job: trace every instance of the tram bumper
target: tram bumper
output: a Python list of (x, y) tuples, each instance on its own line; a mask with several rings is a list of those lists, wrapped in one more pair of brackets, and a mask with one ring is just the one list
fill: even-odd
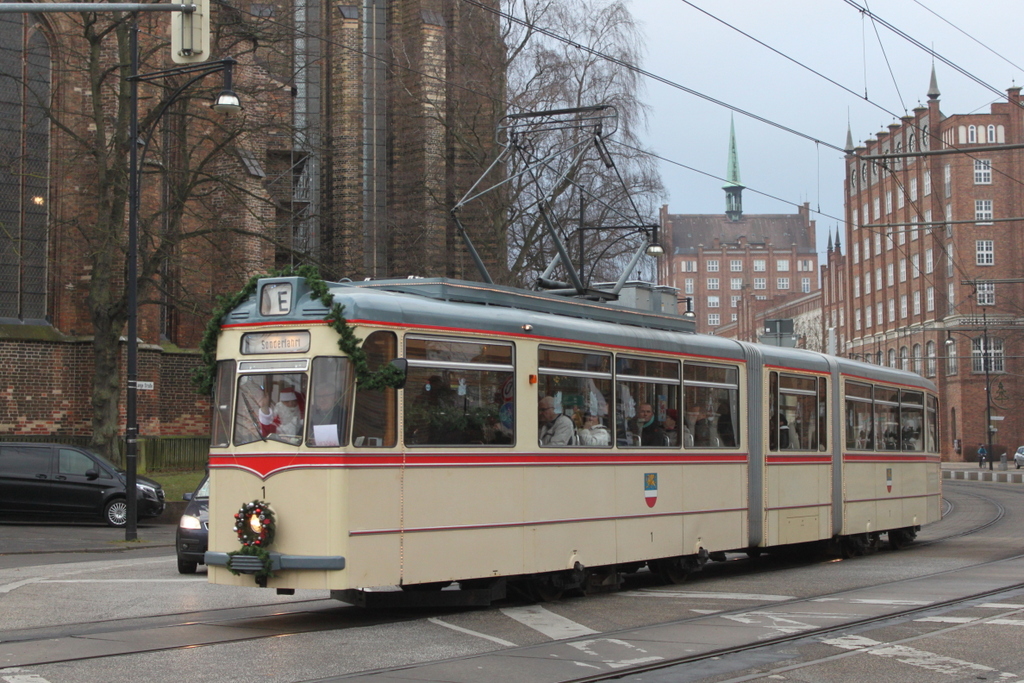
[[(314, 570), (325, 571), (345, 569), (346, 563), (344, 556), (320, 556), (286, 555), (273, 551), (268, 552), (270, 563), (269, 569), (273, 572), (284, 570)], [(236, 554), (232, 555), (222, 552), (206, 551), (204, 558), (204, 562), (207, 566), (224, 567), (242, 574), (257, 574), (267, 569), (258, 556)]]

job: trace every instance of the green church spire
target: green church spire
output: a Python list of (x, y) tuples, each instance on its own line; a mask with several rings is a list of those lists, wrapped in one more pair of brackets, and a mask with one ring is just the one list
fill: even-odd
[(727, 182), (723, 187), (726, 193), (726, 214), (731, 221), (739, 221), (742, 217), (742, 190), (744, 186), (741, 183), (736, 145), (734, 120), (731, 116), (730, 125), (730, 137), (726, 178)]

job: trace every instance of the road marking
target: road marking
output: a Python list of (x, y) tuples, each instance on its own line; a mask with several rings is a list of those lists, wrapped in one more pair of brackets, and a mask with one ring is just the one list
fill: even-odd
[(595, 634), (600, 633), (590, 628), (554, 613), (542, 607), (536, 605), (532, 606), (500, 609), (503, 614), (555, 640), (559, 640)]
[[(8, 683), (48, 683), (50, 682), (36, 674), (16, 674), (14, 675), (2, 676), (0, 679)], [(1, 670), (0, 673), (4, 673)]]
[(757, 626), (774, 630), (783, 633), (790, 634), (812, 629), (814, 626), (791, 618), (792, 615), (758, 611), (735, 615), (723, 615), (723, 618), (746, 625)]
[(695, 613), (708, 615), (709, 614), (716, 614), (722, 612), (722, 610), (695, 609), (691, 609), (690, 611)]
[(1024, 620), (1018, 619), (997, 618), (995, 619), (986, 620), (984, 623), (988, 624), (1001, 625), (1020, 626), (1024, 626)]
[(480, 638), (508, 647), (518, 647), (515, 643), (492, 636), (471, 630), (448, 623), (436, 618), (429, 618), (428, 621), (437, 625), (462, 633)]
[(900, 599), (872, 599), (867, 598), (863, 599), (852, 599), (848, 601), (852, 604), (884, 605), (897, 606), (921, 606), (931, 604), (931, 601), (899, 600)]
[(960, 624), (971, 623), (979, 620), (981, 618), (975, 617), (963, 617), (941, 616), (932, 616), (913, 620), (916, 622), (941, 623), (947, 623)]
[(825, 644), (847, 650), (863, 650), (866, 654), (895, 659), (905, 664), (944, 674), (963, 677), (970, 675), (973, 679), (979, 672), (992, 672), (997, 670), (990, 667), (905, 646), (889, 645), (861, 636), (845, 636), (838, 638), (821, 640)]
[(796, 599), (792, 596), (739, 593), (683, 591), (672, 591), (653, 589), (641, 589), (634, 591), (624, 591), (619, 595), (630, 597), (669, 597), (685, 599), (709, 599), (732, 600), (743, 600), (767, 602), (781, 602)]
[(601, 638), (574, 643), (570, 643), (571, 646), (590, 656), (600, 659), (602, 663), (613, 669), (619, 669), (663, 660), (664, 658), (660, 656), (634, 657), (626, 659), (613, 659), (603, 658), (593, 647), (597, 644), (607, 644), (625, 649), (631, 654), (647, 654), (646, 650), (625, 641), (617, 639)]
[(978, 606), (982, 608), (1001, 609), (1024, 609), (1024, 604), (1000, 603), (984, 603)]
[(26, 585), (39, 582), (45, 579), (42, 577), (35, 577), (3, 585), (0, 585), (0, 593), (7, 593)]

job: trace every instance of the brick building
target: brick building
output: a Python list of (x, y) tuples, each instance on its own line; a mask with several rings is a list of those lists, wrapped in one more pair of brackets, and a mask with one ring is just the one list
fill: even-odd
[(995, 442), (1014, 451), (1024, 440), (1024, 381), (1019, 360), (1024, 350), (1024, 230), (1024, 189), (1019, 180), (1024, 164), (1024, 117), (1019, 87), (1009, 88), (1006, 101), (993, 103), (988, 112), (945, 116), (939, 109), (940, 94), (933, 70), (927, 103), (856, 147), (848, 134), (846, 165), (846, 253), (833, 249), (823, 270), (825, 338), (831, 339), (838, 354), (915, 371), (936, 381), (942, 404), (942, 451), (944, 459), (973, 458), (978, 445), (986, 441), (986, 364), (991, 382), (991, 405)]
[(809, 204), (804, 203), (795, 214), (744, 214), (742, 207), (742, 192), (734, 129), (730, 134), (725, 213), (713, 215), (669, 214), (667, 204), (660, 211), (660, 237), (667, 256), (659, 260), (658, 282), (678, 288), (682, 297), (692, 297), (698, 332), (717, 334), (722, 326), (738, 323), (744, 310), (746, 320), (753, 320), (759, 310), (780, 304), (782, 299), (818, 291), (815, 222), (810, 219)]
[[(476, 277), (447, 210), (489, 164), (495, 153), (494, 127), (501, 114), (503, 53), (496, 15), (455, 0), (392, 0), (367, 4), (266, 2), (240, 8), (213, 4), (214, 58), (237, 58), (234, 83), (244, 108), (228, 145), (211, 155), (224, 124), (208, 115), (208, 90), (220, 84), (199, 84), (191, 105), (183, 98), (157, 122), (142, 175), (142, 249), (159, 249), (171, 229), (201, 238), (183, 241), (149, 272), (140, 265), (139, 380), (155, 382), (155, 390), (138, 393), (141, 435), (202, 435), (208, 432), (209, 401), (193, 393), (188, 377), (199, 359), (195, 350), (218, 295), (236, 291), (249, 276), (284, 264), (315, 263), (331, 279), (408, 275)], [(110, 179), (99, 172), (80, 142), (97, 129), (88, 117), (98, 109), (112, 121), (119, 112), (118, 75), (113, 71), (98, 108), (82, 65), (88, 51), (79, 14), (0, 15), (0, 213), (0, 360), (8, 370), (0, 376), (0, 434), (91, 434), (95, 318), (89, 305), (97, 255), (108, 255), (116, 272), (124, 270), (124, 239), (99, 247), (89, 242), (88, 231), (105, 210), (124, 224), (123, 210), (97, 205), (99, 182), (125, 183), (125, 165)], [(480, 202), (461, 217), (496, 280), (501, 278), (506, 262), (499, 207)], [(230, 179), (230, 185), (196, 192), (177, 222), (164, 218), (175, 201), (174, 171), (210, 153), (210, 172)], [(142, 13), (139, 19), (145, 73), (171, 67), (166, 13)], [(140, 86), (140, 119), (145, 123), (167, 83)], [(109, 65), (116, 65), (119, 53), (111, 35), (101, 49)]]

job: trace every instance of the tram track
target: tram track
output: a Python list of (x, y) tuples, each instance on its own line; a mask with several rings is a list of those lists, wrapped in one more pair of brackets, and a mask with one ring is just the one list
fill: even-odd
[[(63, 664), (86, 660), (165, 652), (328, 631), (335, 631), (409, 621), (448, 614), (447, 610), (436, 610), (429, 614), (421, 610), (365, 610), (351, 607), (330, 599), (312, 599), (285, 603), (274, 603), (217, 609), (167, 613), (139, 617), (36, 627), (8, 631), (0, 635), (0, 655), (8, 648), (72, 639), (82, 642), (101, 637), (109, 644), (111, 637), (128, 632), (154, 634), (160, 629), (171, 629), (186, 633), (171, 644), (127, 645), (120, 651), (111, 653), (108, 647), (91, 654), (74, 647), (75, 655), (62, 654), (60, 647), (47, 648), (53, 655), (33, 658), (30, 665)], [(986, 502), (988, 510), (983, 519), (970, 520), (966, 528), (955, 528), (949, 533), (918, 541), (899, 553), (912, 553), (917, 549), (981, 532), (996, 525), (1005, 518), (1005, 506), (988, 496), (974, 491), (957, 490), (957, 494)], [(739, 560), (736, 575), (771, 573), (793, 567), (789, 561), (774, 567), (757, 560)], [(725, 648), (703, 658), (748, 650), (777, 642), (787, 642), (791, 638), (781, 637), (736, 648)], [(897, 618), (940, 607), (942, 602), (905, 610), (878, 618)], [(604, 680), (632, 672), (643, 672), (647, 668), (618, 670), (614, 676), (583, 677), (572, 681)], [(958, 505), (954, 501), (945, 519), (954, 522), (954, 515), (972, 505)], [(222, 637), (211, 637), (209, 626), (233, 632)], [(202, 638), (187, 638), (190, 626), (208, 634)], [(738, 614), (758, 607), (748, 607), (723, 611), (723, 615)], [(989, 593), (979, 593), (960, 599), (966, 601), (983, 597)], [(872, 620), (845, 623), (841, 628), (850, 628)], [(803, 631), (793, 637), (805, 638), (815, 634)], [(600, 637), (614, 637), (619, 631), (609, 631)], [(697, 620), (693, 618), (668, 623), (679, 624)], [(823, 594), (817, 599), (829, 599), (834, 594)], [(520, 604), (510, 600), (499, 607)], [(773, 608), (784, 607), (787, 603), (776, 603)], [(650, 586), (649, 582), (641, 579), (639, 584)], [(676, 663), (685, 663), (691, 659), (683, 658)], [(366, 671), (348, 676), (366, 675)], [(0, 658), (0, 668), (6, 664)]]

